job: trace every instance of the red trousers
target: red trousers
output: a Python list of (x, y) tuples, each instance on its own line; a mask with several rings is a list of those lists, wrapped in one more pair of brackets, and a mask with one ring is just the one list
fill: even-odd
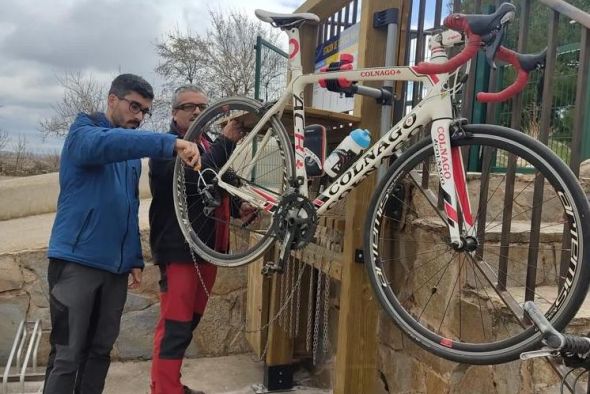
[[(160, 265), (161, 274), (160, 289), (161, 304), (160, 317), (155, 330), (151, 375), (151, 394), (183, 394), (183, 387), (180, 381), (182, 361), (186, 350), (191, 342), (194, 330), (198, 324), (205, 310), (208, 299), (207, 294), (204, 290), (193, 263), (181, 262)], [(210, 293), (216, 277), (217, 266), (207, 263), (201, 263), (199, 267), (201, 275), (209, 293)]]

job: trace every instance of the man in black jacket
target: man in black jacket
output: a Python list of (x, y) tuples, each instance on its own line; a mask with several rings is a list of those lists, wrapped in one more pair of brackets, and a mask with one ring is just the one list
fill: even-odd
[[(198, 268), (194, 266), (193, 256), (178, 224), (174, 209), (173, 192), (174, 160), (162, 159), (153, 159), (149, 162), (150, 187), (153, 197), (149, 212), (150, 226), (150, 244), (155, 263), (160, 267), (161, 312), (155, 333), (151, 377), (151, 394), (174, 394), (197, 393), (180, 383), (180, 371), (185, 351), (192, 339), (192, 334), (203, 314), (216, 277), (216, 267), (195, 255)], [(228, 197), (224, 197), (220, 207), (216, 208), (214, 218), (203, 214), (203, 207), (199, 196), (189, 190), (187, 194), (190, 219), (197, 218), (193, 226), (199, 237), (216, 250), (222, 251), (228, 248), (230, 206)], [(176, 90), (173, 99), (171, 133), (180, 139), (184, 136), (193, 120), (206, 108), (208, 101), (206, 95), (198, 87), (184, 86)], [(202, 168), (218, 170), (227, 160), (242, 135), (238, 121), (230, 121), (219, 137), (213, 143), (203, 136), (199, 146), (202, 156)], [(244, 202), (234, 214), (253, 215), (253, 208)], [(196, 177), (195, 172), (188, 170), (185, 176)]]

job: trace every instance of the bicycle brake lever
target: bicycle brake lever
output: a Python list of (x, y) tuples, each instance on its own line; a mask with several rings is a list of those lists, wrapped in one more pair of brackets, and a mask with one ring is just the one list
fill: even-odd
[(559, 355), (559, 352), (557, 350), (546, 347), (542, 348), (543, 349), (532, 351), (520, 353), (520, 359), (522, 360), (526, 360), (534, 358), (542, 357), (555, 356)]
[(492, 35), (493, 39), (490, 43), (486, 42), (485, 53), (486, 59), (488, 63), (493, 69), (497, 69), (494, 59), (498, 50), (502, 43), (505, 32), (506, 34), (507, 25), (504, 24), (496, 33)]

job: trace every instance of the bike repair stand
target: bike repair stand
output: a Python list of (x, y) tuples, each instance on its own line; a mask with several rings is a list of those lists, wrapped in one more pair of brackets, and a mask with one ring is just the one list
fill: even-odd
[[(399, 13), (399, 9), (395, 8), (390, 8), (382, 11), (375, 12), (373, 16), (373, 28), (378, 29), (386, 28), (387, 34), (385, 53), (385, 67), (396, 67), (398, 25)], [(385, 81), (383, 87), (391, 93), (388, 100), (387, 98), (377, 102), (381, 105), (381, 118), (380, 133), (379, 137), (381, 137), (391, 129), (392, 125), (393, 101), (395, 97), (393, 90), (394, 85), (394, 81)], [(379, 181), (384, 175), (387, 167), (380, 166), (377, 175)]]
[(253, 392), (257, 394), (284, 392), (294, 391), (293, 384), (293, 364), (287, 364), (285, 365), (277, 365), (271, 366), (265, 365), (264, 370), (264, 378), (262, 384), (257, 384), (252, 386)]
[[(254, 393), (259, 394), (293, 391), (293, 377), (294, 367), (292, 363), (280, 364), (270, 366), (265, 364), (263, 383), (251, 386)], [(396, 65), (399, 9), (394, 8), (384, 10), (375, 12), (373, 16), (373, 27), (376, 29), (387, 28), (387, 36), (385, 54), (385, 67), (392, 67)], [(394, 81), (385, 81), (383, 88), (391, 94), (387, 95), (383, 91), (382, 98), (377, 98), (377, 102), (381, 105), (381, 113), (380, 136), (382, 136), (392, 127), (393, 91)], [(282, 271), (283, 261), (275, 265), (265, 265), (263, 273), (267, 275), (275, 271)], [(385, 168), (380, 167), (378, 175), (379, 179), (384, 175)], [(284, 260), (291, 250), (281, 253)], [(271, 305), (271, 310), (275, 309)], [(289, 239), (286, 243), (290, 243)]]

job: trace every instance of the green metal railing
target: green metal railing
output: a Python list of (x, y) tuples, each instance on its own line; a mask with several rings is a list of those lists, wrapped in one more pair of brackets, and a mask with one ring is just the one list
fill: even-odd
[[(255, 47), (256, 53), (255, 80), (255, 99), (259, 100), (268, 101), (278, 98), (286, 85), (287, 53), (258, 35)], [(261, 97), (261, 93), (264, 93), (264, 97)], [(266, 73), (273, 73), (270, 75), (264, 73)]]
[[(528, 84), (523, 94), (523, 102), (521, 118), (522, 131), (538, 139), (541, 132), (541, 105), (540, 94), (544, 82), (543, 78), (551, 78), (555, 93), (551, 107), (551, 127), (547, 144), (564, 162), (569, 163), (571, 158), (571, 149), (574, 105), (576, 94), (577, 67), (575, 66), (580, 53), (579, 42), (558, 48), (557, 52), (556, 71), (551, 75), (544, 75), (540, 73), (532, 73)], [(497, 105), (494, 123), (506, 126), (510, 126), (512, 111), (511, 101)], [(514, 77), (513, 70), (504, 66), (499, 69), (499, 80), (502, 81), (501, 89), (508, 85)], [(500, 159), (496, 162), (497, 171), (506, 167), (505, 163)], [(590, 157), (590, 151), (583, 151), (583, 157)]]

